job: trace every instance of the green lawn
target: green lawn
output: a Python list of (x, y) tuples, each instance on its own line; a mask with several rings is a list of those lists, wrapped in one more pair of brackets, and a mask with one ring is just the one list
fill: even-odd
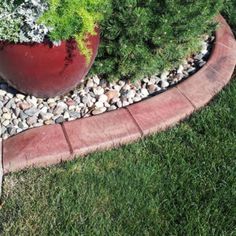
[(32, 170), (6, 176), (4, 182), (2, 203), (0, 207), (0, 235), (113, 235), (214, 235), (223, 235), (227, 236), (236, 235), (236, 76), (229, 86), (222, 91), (210, 105), (186, 121), (166, 132), (160, 133), (133, 144), (118, 149), (93, 154), (86, 158), (49, 168)]

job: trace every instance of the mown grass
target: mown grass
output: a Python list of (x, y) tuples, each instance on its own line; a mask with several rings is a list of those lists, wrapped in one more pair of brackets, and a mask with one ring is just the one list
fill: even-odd
[(0, 209), (0, 235), (7, 235), (208, 235), (236, 235), (236, 82), (236, 76), (229, 86), (221, 92), (211, 104), (185, 122), (168, 131), (157, 134), (135, 143), (114, 150), (92, 154), (87, 159), (80, 159), (64, 164), (49, 168), (30, 170), (6, 176), (4, 183), (2, 203)]
[(92, 154), (88, 158), (75, 161), (51, 168), (32, 170), (10, 175), (5, 177), (3, 201), (0, 212), (0, 229), (3, 235), (235, 235), (236, 217), (236, 110), (236, 81), (234, 80), (216, 99), (212, 104), (193, 116), (189, 120), (166, 132), (160, 133), (133, 144), (114, 150)]

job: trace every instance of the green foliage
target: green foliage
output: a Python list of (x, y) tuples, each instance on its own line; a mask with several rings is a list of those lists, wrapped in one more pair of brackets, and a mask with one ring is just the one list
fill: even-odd
[(232, 26), (233, 28), (234, 33), (236, 34), (236, 0), (225, 0), (224, 8), (223, 10), (223, 14), (227, 19)]
[(5, 16), (11, 15), (13, 11), (14, 13), (15, 6), (13, 3), (5, 4), (7, 3), (3, 1), (1, 2), (0, 3), (0, 36), (1, 40), (6, 40), (16, 42), (18, 37), (18, 34), (20, 26), (20, 19), (16, 18), (12, 18), (8, 17), (7, 20)]
[(49, 10), (41, 17), (39, 21), (49, 27), (53, 28), (53, 32), (50, 32), (49, 36), (52, 41), (57, 41), (70, 39), (72, 37), (76, 39), (79, 48), (86, 57), (90, 60), (91, 53), (86, 44), (86, 36), (89, 34), (96, 34), (95, 29), (96, 24), (102, 19), (109, 0), (49, 0)]
[(201, 35), (212, 30), (214, 26), (213, 19), (222, 7), (223, 0), (158, 0), (112, 0), (112, 9), (101, 25), (102, 31), (102, 41), (99, 54), (93, 68), (93, 72), (104, 76), (111, 80), (115, 80), (121, 77), (131, 79), (139, 79), (144, 76), (153, 74), (169, 68), (176, 64), (182, 59), (198, 49)]

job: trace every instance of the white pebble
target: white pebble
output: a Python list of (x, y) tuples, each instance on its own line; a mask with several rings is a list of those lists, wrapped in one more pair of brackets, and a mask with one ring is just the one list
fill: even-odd
[(163, 80), (161, 84), (162, 89), (163, 88), (167, 88), (169, 85), (168, 81), (164, 80)]
[(23, 100), (25, 97), (25, 95), (21, 94), (16, 94), (16, 97), (21, 100)]
[(97, 77), (99, 76), (94, 76), (93, 79), (94, 83), (98, 85), (99, 85), (100, 81), (101, 80)]
[(166, 80), (168, 75), (169, 75), (169, 72), (168, 71), (164, 71), (161, 75), (161, 80)]
[(104, 94), (104, 89), (101, 87), (99, 87), (95, 88), (97, 87), (93, 88), (93, 90), (94, 94), (99, 96), (100, 95)]
[(103, 102), (99, 101), (95, 103), (96, 108), (100, 108), (104, 107)]
[(180, 65), (177, 71), (178, 74), (181, 74), (183, 72), (184, 68), (182, 65)]
[(103, 103), (108, 101), (108, 97), (104, 94), (101, 94), (103, 95), (100, 95), (98, 101)]
[(148, 90), (146, 88), (142, 88), (141, 91), (141, 93), (143, 97), (147, 97), (149, 94)]
[(6, 127), (10, 124), (10, 120), (6, 120), (2, 122), (2, 125)]
[(4, 90), (0, 89), (0, 96), (5, 96), (7, 92)]

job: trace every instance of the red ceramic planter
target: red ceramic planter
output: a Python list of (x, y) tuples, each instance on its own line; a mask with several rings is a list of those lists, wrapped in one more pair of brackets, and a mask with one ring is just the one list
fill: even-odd
[(78, 49), (76, 42), (73, 40), (65, 41), (59, 46), (54, 46), (50, 43), (34, 44), (18, 44), (2, 42), (0, 44), (0, 76), (15, 88), (21, 92), (39, 97), (51, 97), (63, 94), (71, 90), (85, 77), (94, 61), (96, 56), (100, 39), (98, 32), (97, 35), (88, 37), (87, 42), (88, 46), (92, 51), (92, 57), (90, 63), (86, 63), (86, 59), (84, 55), (82, 55)]

